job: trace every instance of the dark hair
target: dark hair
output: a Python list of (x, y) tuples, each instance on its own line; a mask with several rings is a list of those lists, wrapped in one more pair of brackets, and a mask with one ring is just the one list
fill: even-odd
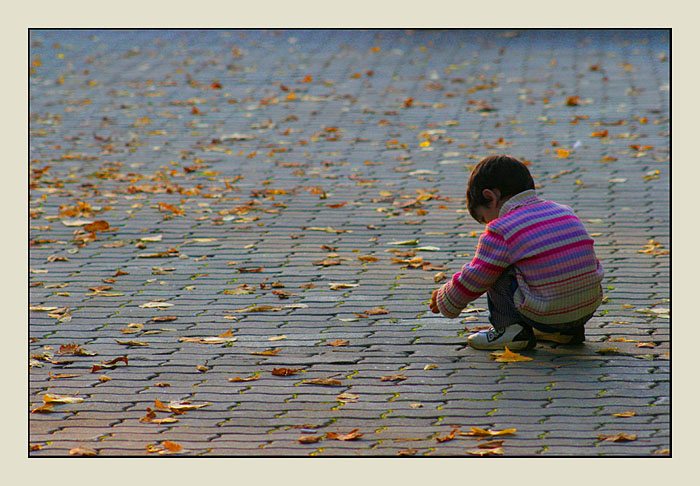
[(475, 166), (470, 175), (467, 187), (466, 196), (468, 209), (473, 218), (479, 221), (474, 210), (479, 206), (487, 206), (489, 200), (482, 195), (484, 189), (499, 189), (502, 198), (508, 198), (521, 192), (535, 188), (533, 178), (525, 165), (516, 158), (506, 155), (494, 155), (485, 158)]

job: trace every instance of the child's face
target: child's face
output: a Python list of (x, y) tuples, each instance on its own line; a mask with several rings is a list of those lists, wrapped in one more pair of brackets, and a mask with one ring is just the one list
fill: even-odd
[(491, 207), (485, 206), (477, 206), (474, 210), (477, 216), (479, 222), (483, 224), (487, 224), (494, 220), (498, 218), (500, 207), (494, 207), (492, 202)]

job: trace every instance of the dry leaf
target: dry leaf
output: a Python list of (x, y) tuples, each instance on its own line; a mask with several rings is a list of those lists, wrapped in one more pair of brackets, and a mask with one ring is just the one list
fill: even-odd
[(78, 397), (74, 397), (62, 395), (58, 395), (49, 393), (45, 393), (43, 397), (44, 403), (49, 404), (69, 404), (81, 403), (85, 400)]
[(606, 435), (604, 434), (598, 435), (598, 439), (602, 441), (617, 442), (623, 442), (634, 441), (638, 438), (636, 434), (619, 433), (614, 435)]
[(254, 352), (250, 354), (256, 355), (269, 356), (273, 356), (277, 354), (281, 351), (281, 347), (276, 349), (263, 351), (264, 352)]
[(329, 283), (330, 289), (331, 290), (338, 290), (354, 288), (359, 286), (359, 284), (355, 284), (335, 283)]
[(98, 220), (86, 225), (82, 228), (87, 232), (93, 233), (97, 231), (110, 231), (110, 226), (108, 222), (102, 220)]
[(397, 455), (402, 456), (414, 456), (418, 451), (418, 450), (411, 448), (407, 449), (406, 449), (399, 451), (398, 451)]
[(319, 378), (317, 379), (304, 380), (302, 383), (307, 384), (327, 386), (342, 386), (342, 382), (338, 380), (327, 378)]
[(516, 353), (510, 351), (506, 346), (504, 352), (498, 352), (490, 353), (490, 358), (498, 362), (512, 362), (529, 361), (533, 359), (533, 358), (526, 357)]
[(269, 305), (261, 305), (257, 306), (253, 305), (246, 308), (239, 309), (232, 312), (238, 313), (251, 312), (266, 312), (281, 311), (282, 309), (281, 307), (277, 307)]
[(69, 453), (70, 455), (91, 456), (96, 456), (99, 454), (96, 450), (89, 447), (84, 446), (80, 446), (70, 450)]
[(298, 440), (298, 442), (305, 444), (317, 443), (318, 442), (323, 439), (323, 436), (301, 436)]
[(498, 448), (502, 446), (504, 441), (502, 440), (496, 440), (494, 441), (490, 441), (482, 443), (480, 443), (477, 447), (481, 449), (489, 449)]
[(302, 370), (298, 369), (282, 368), (272, 368), (274, 369), (270, 372), (274, 375), (279, 376), (288, 376), (293, 375)]
[(347, 340), (342, 340), (338, 339), (327, 343), (329, 345), (335, 347), (347, 346), (350, 342)]
[(504, 455), (504, 450), (500, 447), (496, 448), (486, 449), (467, 449), (467, 454), (479, 456), (500, 455)]
[(278, 336), (274, 336), (267, 339), (270, 341), (277, 341), (287, 339), (287, 336), (285, 335), (280, 335)]
[(636, 415), (636, 412), (632, 411), (624, 411), (626, 412), (616, 413), (612, 414), (613, 416), (623, 418), (627, 418), (632, 417)]
[(385, 376), (381, 377), (381, 381), (402, 381), (407, 379), (404, 375), (400, 374), (396, 374), (398, 375), (393, 375)]
[(477, 427), (471, 427), (471, 432), (463, 433), (465, 432), (459, 432), (459, 435), (470, 436), (482, 436), (489, 437), (505, 435), (514, 435), (517, 429), (513, 428), (509, 429), (505, 429), (500, 431), (496, 431), (489, 429), (484, 429)]
[(349, 402), (353, 403), (356, 402), (359, 397), (359, 395), (348, 392), (346, 392), (339, 394), (336, 398), (340, 401), (345, 402)]
[(458, 431), (458, 428), (454, 428), (449, 434), (443, 437), (436, 437), (435, 440), (439, 443), (449, 441), (454, 439), (455, 435)]
[(358, 433), (359, 429), (354, 429), (346, 434), (340, 434), (332, 432), (327, 433), (325, 437), (328, 439), (346, 441), (358, 439), (365, 434)]
[(131, 346), (149, 346), (149, 344), (145, 342), (135, 341), (125, 341), (115, 340), (118, 344), (122, 345)]
[(255, 375), (255, 376), (247, 378), (242, 378), (238, 377), (228, 378), (229, 383), (230, 382), (245, 382), (254, 381), (259, 379), (259, 375)]

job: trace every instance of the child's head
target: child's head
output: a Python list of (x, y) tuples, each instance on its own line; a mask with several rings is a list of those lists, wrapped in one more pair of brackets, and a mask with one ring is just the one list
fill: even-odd
[(473, 218), (480, 222), (485, 222), (483, 216), (477, 213), (477, 207), (482, 214), (485, 208), (494, 209), (494, 204), (500, 205), (507, 199), (521, 192), (535, 188), (533, 178), (525, 165), (516, 158), (506, 155), (493, 155), (485, 158), (475, 166), (471, 173), (468, 183), (466, 197), (468, 209)]

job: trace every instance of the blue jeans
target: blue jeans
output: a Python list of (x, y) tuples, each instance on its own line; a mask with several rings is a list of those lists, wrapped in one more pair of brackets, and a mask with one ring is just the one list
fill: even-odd
[(516, 323), (534, 328), (542, 332), (549, 333), (571, 333), (583, 327), (586, 322), (591, 318), (593, 314), (571, 322), (553, 325), (542, 324), (532, 320), (520, 313), (514, 303), (514, 294), (518, 287), (515, 270), (514, 266), (509, 266), (496, 281), (492, 288), (487, 291), (487, 298), (489, 313), (490, 313), (489, 320), (493, 327), (498, 330), (502, 329)]

